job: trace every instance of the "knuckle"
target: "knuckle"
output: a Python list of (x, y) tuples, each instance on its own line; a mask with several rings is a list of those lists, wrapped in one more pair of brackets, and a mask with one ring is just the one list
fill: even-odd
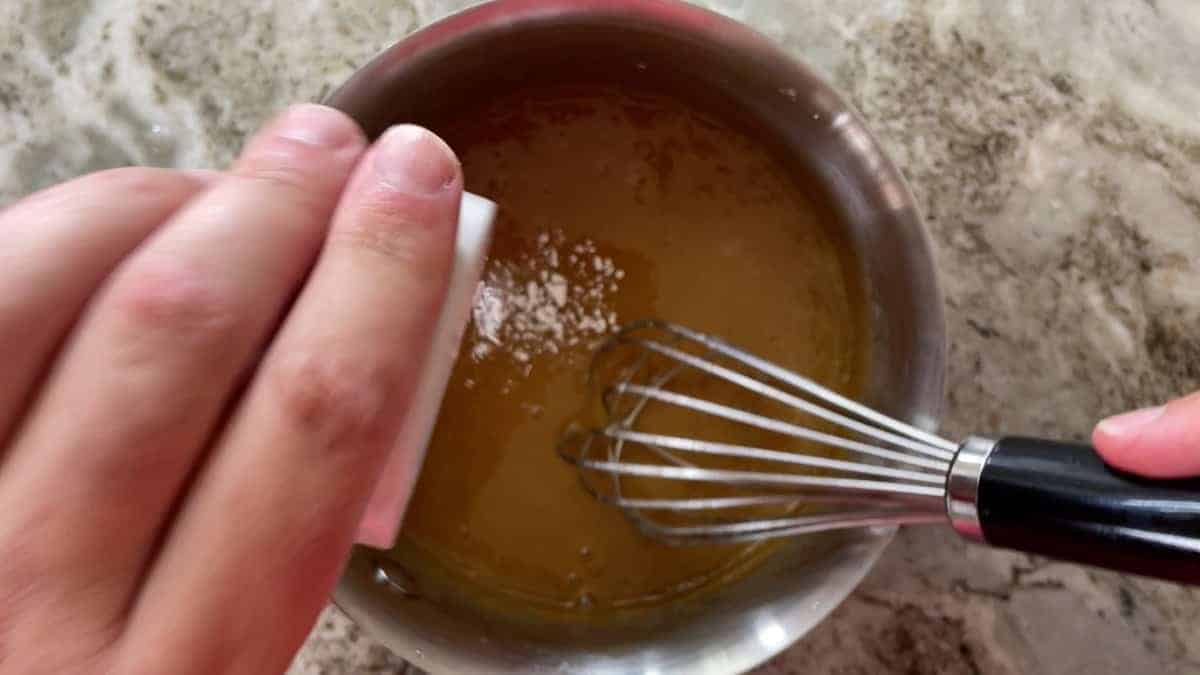
[[(45, 532), (54, 510), (54, 505), (42, 505), (21, 511), (0, 533), (0, 606), (0, 673), (35, 672), (81, 672), (81, 666), (89, 666), (96, 672), (107, 672), (101, 666), (106, 663), (124, 626), (126, 617), (123, 611), (109, 611), (103, 602), (93, 602), (84, 607), (79, 606), (78, 597), (88, 595), (93, 599), (99, 597), (95, 586), (80, 582), (81, 575), (78, 563), (47, 539)], [(72, 641), (66, 645), (52, 643), (53, 635), (72, 634)]]
[(328, 183), (328, 157), (317, 148), (301, 142), (281, 137), (262, 141), (255, 151), (244, 156), (239, 163), (234, 175), (248, 180), (260, 183), (270, 188), (296, 194), (301, 197), (311, 194), (314, 188)]
[(143, 167), (127, 167), (104, 170), (84, 179), (94, 181), (94, 187), (109, 200), (118, 200), (140, 204), (172, 204), (198, 191), (202, 185), (196, 180), (176, 171)]
[(107, 190), (129, 196), (154, 196), (167, 183), (171, 180), (170, 174), (162, 170), (143, 167), (123, 167), (103, 170), (91, 175), (90, 179)]
[(0, 566), (0, 606), (5, 608), (0, 614), (0, 672), (6, 672), (3, 667), (8, 661), (18, 663), (33, 650), (37, 651), (37, 646), (28, 644), (30, 633), (38, 629), (47, 608), (53, 607), (55, 587), (61, 578), (57, 567), (35, 533), (40, 525), (45, 508), (35, 509), (32, 514), (22, 514), (15, 525), (11, 523), (0, 539), (0, 559), (4, 560), (4, 565)]
[(374, 447), (385, 439), (394, 422), (387, 416), (394, 378), (385, 368), (372, 366), (340, 357), (328, 356), (313, 352), (297, 352), (285, 356), (271, 374), (273, 396), (280, 407), (286, 424), (310, 437), (318, 439), (321, 445), (330, 449)]
[(6, 607), (6, 611), (0, 614), (0, 643), (15, 630), (15, 622), (25, 613), (32, 599), (37, 597), (41, 585), (45, 583), (45, 571), (32, 556), (28, 555), (28, 548), (10, 534), (7, 541), (0, 543), (0, 553), (5, 561), (0, 579), (0, 606)]
[(130, 328), (135, 338), (166, 338), (187, 347), (210, 346), (223, 346), (232, 338), (236, 324), (233, 303), (212, 281), (175, 263), (156, 261), (134, 267), (124, 274), (114, 289), (114, 300), (120, 320)]
[(376, 209), (364, 209), (354, 221), (343, 227), (334, 228), (329, 235), (329, 245), (357, 253), (363, 253), (383, 258), (389, 264), (409, 267), (427, 264), (429, 256), (424, 254), (427, 248), (418, 233), (421, 228), (415, 223)]
[(57, 207), (74, 205), (80, 194), (101, 196), (110, 203), (120, 203), (156, 204), (173, 198), (180, 193), (181, 183), (177, 174), (170, 170), (142, 167), (123, 167), (98, 171), (70, 181), (44, 189), (0, 210), (0, 226), (15, 225), (18, 219), (24, 225), (42, 220), (36, 212), (48, 206)]
[(314, 179), (313, 173), (304, 167), (286, 164), (260, 166), (239, 175), (245, 180), (256, 184), (273, 192), (278, 192), (288, 194), (290, 199), (297, 200), (307, 203), (311, 198), (310, 193)]

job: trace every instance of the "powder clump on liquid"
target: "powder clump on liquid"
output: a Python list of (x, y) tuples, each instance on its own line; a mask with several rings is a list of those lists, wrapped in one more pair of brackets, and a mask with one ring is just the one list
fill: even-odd
[(503, 355), (519, 365), (518, 371), (527, 375), (533, 359), (540, 355), (557, 354), (575, 347), (591, 347), (594, 341), (616, 330), (619, 320), (611, 299), (619, 290), (624, 273), (611, 258), (602, 255), (590, 238), (569, 243), (561, 229), (542, 231), (536, 238), (533, 250), (512, 260), (498, 260), (489, 265), (476, 291), (472, 311), (474, 338), (469, 354), (477, 362)]

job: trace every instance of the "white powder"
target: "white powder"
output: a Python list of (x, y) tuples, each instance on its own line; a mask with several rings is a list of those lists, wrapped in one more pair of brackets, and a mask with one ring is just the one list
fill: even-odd
[(511, 260), (495, 260), (490, 263), (476, 292), (473, 308), (473, 345), (468, 353), (478, 362), (500, 356), (510, 358), (527, 375), (539, 355), (558, 354), (573, 347), (586, 346), (618, 328), (618, 317), (612, 305), (612, 298), (619, 290), (624, 275), (611, 258), (601, 255), (595, 243), (589, 239), (567, 242), (562, 230), (548, 230), (536, 236), (534, 252)]
[(558, 308), (565, 308), (568, 298), (568, 285), (567, 281), (562, 275), (555, 273), (549, 279), (546, 283), (546, 290), (553, 301)]

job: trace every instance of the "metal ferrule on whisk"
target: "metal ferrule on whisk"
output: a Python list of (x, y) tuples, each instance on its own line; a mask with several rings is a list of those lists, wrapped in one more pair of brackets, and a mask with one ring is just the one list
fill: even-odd
[(972, 436), (962, 443), (952, 461), (947, 475), (945, 502), (947, 515), (954, 529), (965, 538), (981, 543), (985, 541), (982, 530), (978, 509), (979, 487), (983, 470), (989, 456), (997, 442), (992, 439), (976, 436)]

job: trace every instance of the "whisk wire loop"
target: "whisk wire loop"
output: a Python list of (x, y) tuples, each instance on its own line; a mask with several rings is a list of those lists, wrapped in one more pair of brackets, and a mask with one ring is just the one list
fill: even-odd
[(650, 318), (630, 324), (615, 337), (619, 340), (636, 331), (650, 327), (702, 345), (711, 352), (720, 354), (763, 374), (807, 393), (827, 405), (857, 416), (877, 426), (925, 443), (931, 448), (941, 449), (945, 460), (951, 460), (957, 450), (958, 444), (888, 416), (873, 409), (843, 396), (809, 379), (725, 342), (718, 338), (695, 331), (686, 327)]
[[(712, 337), (673, 324), (652, 320), (631, 324), (600, 347), (590, 373), (600, 394), (607, 421), (600, 427), (566, 434), (559, 447), (559, 455), (579, 468), (584, 486), (595, 498), (618, 507), (646, 534), (669, 543), (743, 542), (862, 527), (944, 522), (945, 477), (958, 447), (951, 442), (856, 403), (804, 377)], [(729, 421), (736, 425), (836, 449), (841, 458), (656, 432), (640, 428), (651, 403)], [(689, 370), (793, 411), (809, 415), (859, 438), (851, 438), (667, 388)], [(719, 494), (640, 494), (648, 484), (713, 486)], [(636, 356), (611, 382), (600, 367), (601, 360), (624, 347)], [(704, 465), (708, 461), (734, 462), (734, 466)]]

